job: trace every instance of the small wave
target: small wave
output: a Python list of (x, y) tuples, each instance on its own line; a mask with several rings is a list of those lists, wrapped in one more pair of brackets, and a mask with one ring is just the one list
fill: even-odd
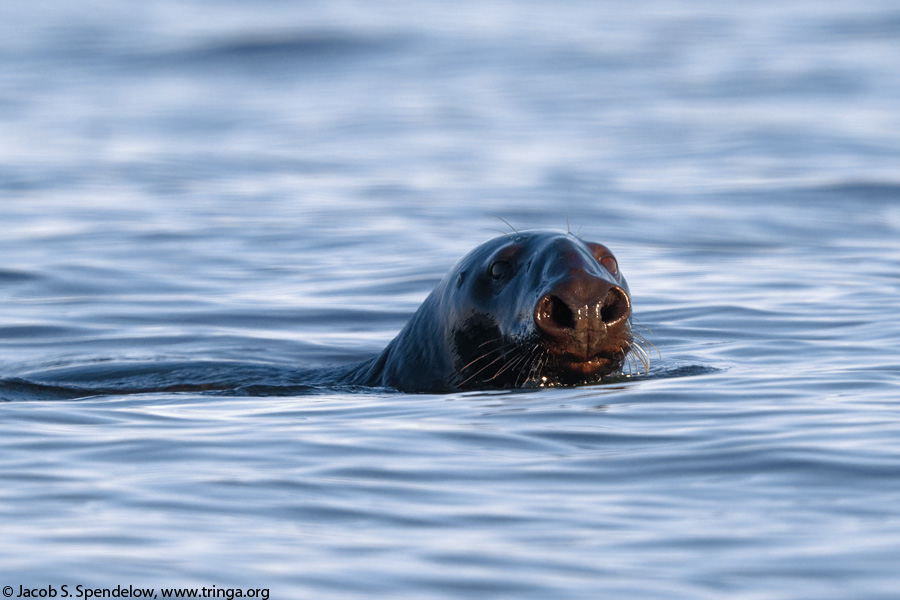
[(867, 41), (886, 39), (893, 41), (900, 30), (900, 12), (874, 12), (870, 13), (861, 11), (859, 15), (842, 15), (840, 19), (831, 19), (820, 25), (821, 32), (829, 36), (838, 36), (848, 39), (859, 39)]
[(394, 52), (402, 40), (398, 37), (373, 35), (342, 31), (298, 31), (272, 33), (240, 34), (230, 38), (214, 40), (188, 48), (167, 53), (158, 57), (166, 62), (186, 65), (215, 63), (230, 66), (249, 63), (256, 64), (261, 62), (284, 65), (347, 59), (354, 57), (368, 57), (378, 52)]
[[(179, 362), (105, 362), (48, 369), (20, 377), (0, 378), (0, 402), (66, 400), (103, 396), (118, 396), (155, 393), (170, 394), (183, 393), (251, 397), (304, 396), (337, 391), (344, 393), (371, 392), (373, 388), (343, 384), (339, 375), (344, 366), (331, 369), (315, 368), (296, 368), (280, 365), (237, 364), (226, 361), (189, 363)], [(720, 369), (702, 365), (672, 365), (653, 369), (647, 374), (609, 378), (605, 384), (621, 383), (625, 381), (685, 377), (717, 373)], [(520, 392), (526, 390), (503, 390)]]
[(39, 276), (35, 274), (22, 271), (4, 269), (0, 269), (0, 285), (7, 284), (13, 284), (32, 281), (39, 279)]
[(32, 382), (24, 379), (11, 378), (7, 379), (0, 379), (0, 402), (6, 402), (22, 400), (62, 400), (79, 398), (94, 395), (73, 387), (44, 384)]
[(168, 394), (183, 393), (249, 397), (304, 396), (318, 393), (339, 391), (349, 393), (363, 391), (360, 387), (341, 384), (332, 375), (342, 369), (298, 368), (293, 366), (225, 361), (99, 361), (85, 364), (52, 367), (14, 377), (0, 378), (0, 402), (47, 400), (67, 400), (103, 396), (117, 396), (156, 393)]
[(809, 188), (810, 192), (818, 192), (838, 195), (846, 197), (851, 197), (858, 200), (893, 201), (900, 199), (900, 182), (882, 181), (866, 181), (847, 181), (821, 185)]
[[(880, 202), (900, 200), (900, 181), (893, 181), (889, 179), (838, 179), (818, 178), (808, 181), (800, 180), (781, 184), (775, 187), (767, 189), (761, 191), (767, 194), (779, 193), (790, 194), (795, 203), (805, 202), (820, 204), (824, 198), (831, 199)], [(733, 196), (745, 203), (748, 195), (739, 193)]]
[(650, 372), (633, 374), (624, 374), (605, 378), (600, 385), (615, 384), (627, 382), (688, 377), (706, 375), (720, 372), (724, 369), (699, 364), (675, 365), (661, 365), (651, 362)]
[(64, 400), (72, 400), (108, 396), (123, 396), (141, 394), (173, 394), (184, 393), (226, 396), (265, 397), (292, 396), (306, 396), (318, 393), (333, 392), (337, 389), (346, 393), (353, 393), (362, 389), (343, 386), (330, 386), (310, 384), (270, 384), (258, 383), (242, 385), (235, 385), (229, 382), (181, 383), (159, 386), (84, 387), (73, 385), (57, 385), (35, 382), (24, 379), (10, 378), (0, 380), (0, 402)]
[(658, 379), (663, 378), (673, 378), (688, 377), (712, 374), (720, 372), (724, 369), (703, 365), (693, 364), (691, 365), (680, 365), (668, 367), (651, 372), (648, 378)]

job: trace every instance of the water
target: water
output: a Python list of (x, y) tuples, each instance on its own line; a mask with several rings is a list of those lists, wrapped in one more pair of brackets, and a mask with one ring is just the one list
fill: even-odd
[[(74, 590), (74, 585), (268, 589), (272, 598), (893, 598), (900, 583), (900, 445), (898, 441), (900, 242), (900, 13), (892, 2), (723, 4), (661, 0), (634, 7), (612, 2), (302, 3), (155, 2), (135, 4), (41, 0), (0, 7), (0, 570), (0, 584)], [(299, 369), (362, 361), (384, 346), (458, 257), (505, 227), (496, 214), (520, 228), (567, 227), (614, 250), (632, 289), (637, 321), (659, 350), (647, 375), (600, 386), (520, 392), (424, 395), (308, 388)], [(226, 381), (237, 392), (128, 392)]]

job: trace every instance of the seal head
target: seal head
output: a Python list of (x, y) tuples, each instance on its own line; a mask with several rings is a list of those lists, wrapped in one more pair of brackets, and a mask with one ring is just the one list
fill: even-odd
[(397, 336), (379, 356), (351, 371), (348, 383), (389, 387), (404, 391), (438, 391), (592, 384), (620, 370), (633, 347), (630, 292), (611, 250), (600, 244), (588, 242), (562, 231), (527, 231), (494, 238), (471, 251), (444, 277)]

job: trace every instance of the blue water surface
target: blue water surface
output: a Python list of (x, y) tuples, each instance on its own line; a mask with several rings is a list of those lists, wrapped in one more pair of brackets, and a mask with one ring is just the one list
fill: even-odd
[[(900, 584), (900, 87), (900, 8), (892, 1), (775, 3), (547, 1), (221, 3), (202, 0), (133, 2), (37, 0), (0, 7), (0, 586), (109, 588), (133, 586), (270, 590), (271, 598), (347, 599), (582, 598), (800, 599), (896, 598)], [(472, 247), (508, 228), (496, 215), (518, 228), (568, 229), (614, 250), (632, 289), (637, 329), (655, 345), (649, 370), (591, 387), (436, 395), (307, 386), (303, 369), (349, 364), (373, 356), (395, 335), (438, 280)]]

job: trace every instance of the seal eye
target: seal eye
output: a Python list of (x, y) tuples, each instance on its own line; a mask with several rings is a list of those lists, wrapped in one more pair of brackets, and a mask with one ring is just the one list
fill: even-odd
[(606, 269), (609, 273), (615, 277), (618, 277), (619, 270), (617, 262), (610, 250), (601, 244), (590, 242), (585, 242), (585, 244), (591, 251), (594, 257), (602, 267)]
[(611, 275), (616, 276), (618, 273), (618, 267), (616, 259), (610, 255), (600, 258), (599, 262)]
[(512, 268), (509, 262), (505, 261), (496, 261), (490, 265), (489, 272), (493, 279), (498, 280), (507, 277), (511, 271)]

